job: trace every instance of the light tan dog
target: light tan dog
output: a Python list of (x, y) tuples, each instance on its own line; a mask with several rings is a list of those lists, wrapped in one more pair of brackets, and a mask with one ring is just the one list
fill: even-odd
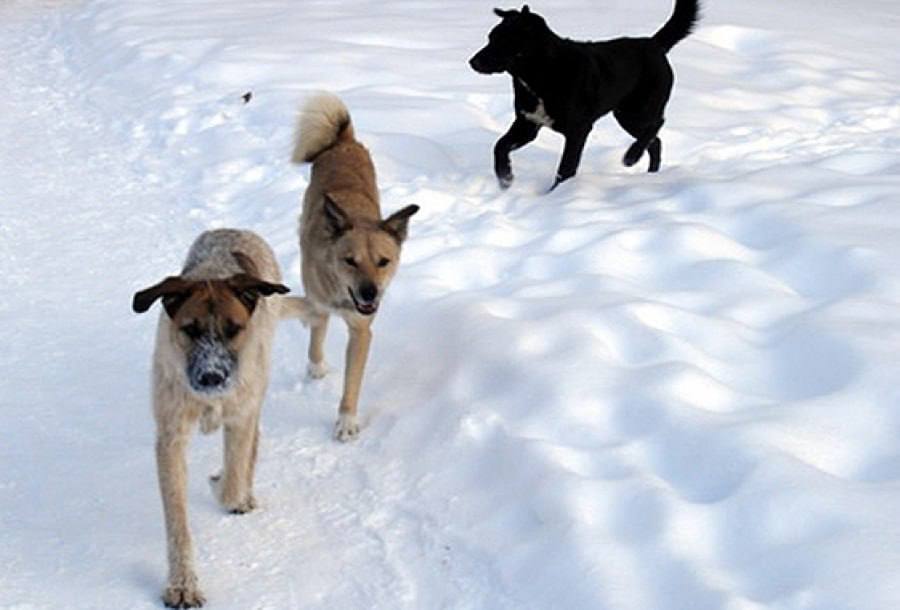
[(343, 390), (335, 432), (336, 439), (346, 441), (358, 436), (357, 408), (359, 393), (371, 340), (371, 325), (381, 299), (398, 266), (402, 242), (406, 239), (408, 220), (420, 207), (411, 204), (382, 220), (374, 168), (368, 151), (355, 137), (348, 110), (341, 100), (332, 94), (321, 94), (310, 100), (301, 111), (298, 124), (298, 134), (292, 158), (295, 163), (313, 162), (310, 183), (305, 193), (299, 231), (302, 266), (302, 278), (309, 304), (315, 310), (310, 322), (309, 373), (315, 379), (326, 374), (323, 347), (329, 316), (333, 314), (343, 317), (349, 330)]
[(187, 479), (185, 451), (193, 425), (199, 420), (202, 432), (210, 433), (224, 425), (224, 472), (211, 478), (212, 489), (221, 505), (231, 513), (244, 514), (257, 506), (252, 490), (259, 434), (259, 416), (269, 377), (271, 342), (279, 317), (309, 317), (305, 299), (282, 297), (289, 289), (280, 283), (281, 273), (271, 249), (259, 236), (247, 231), (223, 229), (202, 233), (192, 245), (180, 276), (171, 277), (134, 295), (133, 310), (143, 314), (160, 298), (164, 309), (159, 318), (153, 362), (153, 410), (157, 427), (156, 450), (158, 474), (166, 524), (169, 574), (163, 600), (168, 607), (183, 608), (202, 606), (205, 600), (194, 572), (192, 544), (188, 527), (186, 493)]

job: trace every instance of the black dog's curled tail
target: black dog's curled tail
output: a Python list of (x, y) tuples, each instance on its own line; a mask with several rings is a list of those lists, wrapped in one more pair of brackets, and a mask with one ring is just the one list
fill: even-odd
[(652, 38), (667, 52), (679, 42), (690, 34), (699, 18), (699, 0), (676, 0), (673, 14), (660, 30), (655, 33)]

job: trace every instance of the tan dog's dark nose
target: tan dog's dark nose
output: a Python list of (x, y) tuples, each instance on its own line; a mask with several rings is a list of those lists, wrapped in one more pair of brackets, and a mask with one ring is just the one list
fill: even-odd
[(377, 298), (378, 290), (374, 283), (366, 282), (361, 285), (359, 290), (359, 294), (362, 300), (367, 303), (371, 303)]

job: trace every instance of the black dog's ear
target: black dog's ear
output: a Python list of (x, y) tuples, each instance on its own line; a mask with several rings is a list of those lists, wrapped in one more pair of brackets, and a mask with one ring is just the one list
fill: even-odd
[(521, 13), (524, 15), (530, 14), (530, 10), (529, 5), (525, 4), (521, 10)]
[(411, 204), (394, 213), (380, 223), (381, 228), (395, 238), (398, 243), (402, 243), (406, 239), (408, 222), (410, 217), (414, 214), (419, 211), (420, 207), (415, 204)]
[(252, 314), (260, 297), (270, 296), (273, 294), (286, 294), (291, 290), (286, 286), (266, 281), (245, 273), (233, 275), (227, 280), (227, 284), (242, 303), (248, 310), (248, 312)]
[(348, 230), (352, 229), (352, 224), (346, 214), (328, 194), (324, 194), (324, 212), (330, 229), (334, 238), (338, 237)]
[(514, 9), (506, 10), (498, 8), (494, 8), (494, 14), (503, 19), (517, 15), (518, 11)]
[(133, 298), (132, 308), (135, 313), (145, 313), (157, 299), (162, 298), (164, 308), (170, 317), (174, 317), (178, 310), (185, 301), (189, 295), (194, 283), (177, 276), (170, 276), (157, 284), (136, 293)]

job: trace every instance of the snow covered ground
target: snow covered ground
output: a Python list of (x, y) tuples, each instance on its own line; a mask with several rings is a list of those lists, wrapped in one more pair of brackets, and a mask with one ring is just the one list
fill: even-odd
[[(379, 170), (385, 211), (418, 202), (401, 268), (379, 316), (361, 404), (364, 428), (358, 443), (339, 445), (330, 436), (340, 390), (344, 330), (335, 323), (327, 347), (334, 372), (318, 383), (304, 378), (306, 330), (291, 322), (279, 330), (256, 484), (261, 510), (238, 518), (218, 510), (204, 481), (221, 461), (219, 437), (197, 437), (191, 446), (189, 508), (200, 576), (211, 609), (347, 609), (888, 610), (900, 607), (900, 243), (900, 8), (894, 0), (710, 2), (698, 32), (671, 52), (678, 78), (664, 131), (663, 171), (653, 176), (619, 164), (629, 140), (609, 118), (597, 123), (577, 177), (547, 196), (562, 140), (549, 132), (512, 157), (517, 183), (500, 193), (490, 170), (490, 147), (512, 118), (509, 79), (476, 75), (465, 64), (496, 20), (485, 2), (225, 0), (7, 0), (0, 5), (0, 275), (5, 285), (0, 314), (0, 609), (157, 608), (165, 576), (165, 544), (153, 459), (148, 377), (155, 316), (130, 313), (131, 294), (177, 270), (194, 235), (208, 227), (252, 228), (271, 242), (295, 292), (300, 290), (296, 218), (307, 172), (288, 164), (294, 110), (307, 94), (325, 88), (343, 96)], [(668, 0), (562, 0), (533, 5), (558, 32), (578, 39), (652, 33), (669, 14)]]

